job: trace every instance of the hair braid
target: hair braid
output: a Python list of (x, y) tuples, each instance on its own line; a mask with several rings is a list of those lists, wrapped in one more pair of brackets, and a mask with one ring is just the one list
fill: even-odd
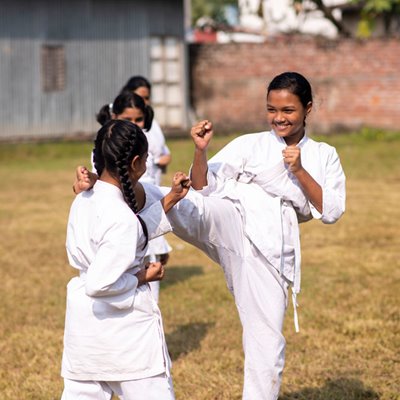
[(129, 177), (128, 169), (125, 161), (129, 158), (129, 154), (125, 154), (126, 158), (125, 160), (117, 160), (116, 165), (119, 178), (122, 188), (125, 200), (129, 206), (136, 215), (137, 212), (137, 203), (135, 195), (130, 178)]

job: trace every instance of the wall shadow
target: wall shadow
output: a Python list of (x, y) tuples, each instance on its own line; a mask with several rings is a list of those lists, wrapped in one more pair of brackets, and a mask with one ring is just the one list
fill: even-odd
[(354, 379), (341, 378), (337, 379), (330, 379), (326, 381), (323, 387), (317, 388), (307, 388), (294, 392), (283, 393), (278, 400), (378, 400), (380, 397), (377, 392), (369, 388), (365, 387), (361, 381)]
[(208, 330), (214, 326), (214, 323), (192, 323), (179, 326), (174, 332), (165, 335), (168, 348), (172, 361), (174, 361), (196, 349), (200, 347), (200, 343), (205, 336)]
[(169, 266), (168, 263), (164, 271), (166, 271), (165, 276), (161, 283), (161, 288), (166, 288), (177, 283), (188, 279), (192, 277), (192, 276), (196, 276), (204, 274), (202, 266)]

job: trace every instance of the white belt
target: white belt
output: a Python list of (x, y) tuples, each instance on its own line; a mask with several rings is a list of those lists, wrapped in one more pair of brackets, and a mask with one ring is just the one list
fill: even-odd
[[(296, 213), (291, 203), (287, 201), (282, 201), (281, 206), (281, 215), (286, 217), (283, 223), (291, 225), (292, 231), (292, 237), (294, 248), (294, 264), (293, 279), (291, 287), (292, 291), (292, 300), (294, 311), (294, 319), (295, 331), (299, 333), (299, 326), (297, 308), (298, 307), (297, 300), (297, 295), (300, 291), (301, 275), (301, 256), (300, 239), (300, 235), (298, 221)], [(283, 271), (280, 272), (284, 277)], [(282, 240), (285, 240), (284, 236)], [(282, 208), (285, 207), (285, 210)]]

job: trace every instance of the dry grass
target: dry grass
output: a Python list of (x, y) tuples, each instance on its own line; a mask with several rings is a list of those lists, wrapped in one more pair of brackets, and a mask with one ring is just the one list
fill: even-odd
[[(348, 178), (348, 205), (345, 217), (337, 225), (325, 226), (314, 221), (302, 226), (303, 269), (302, 292), (299, 298), (301, 333), (294, 334), (291, 307), (286, 318), (287, 359), (280, 400), (334, 400), (399, 399), (400, 385), (399, 348), (400, 213), (400, 135), (371, 135), (367, 134), (327, 138), (338, 148)], [(2, 282), (0, 309), (0, 399), (59, 399), (62, 389), (62, 380), (59, 375), (62, 346), (66, 284), (74, 272), (68, 266), (64, 248), (67, 214), (73, 196), (71, 188), (75, 166), (88, 158), (91, 144), (60, 143), (44, 145), (0, 146), (0, 177), (2, 184), (0, 195), (0, 263)], [(174, 248), (168, 268), (168, 276), (162, 284), (160, 301), (168, 344), (174, 364), (173, 371), (177, 400), (232, 400), (241, 398), (242, 373), (241, 328), (232, 299), (226, 288), (220, 269), (194, 248), (169, 234), (168, 238)], [(192, 153), (190, 141), (169, 141), (175, 161), (169, 172), (178, 169), (187, 170)], [(214, 142), (215, 151), (231, 138), (220, 138)]]

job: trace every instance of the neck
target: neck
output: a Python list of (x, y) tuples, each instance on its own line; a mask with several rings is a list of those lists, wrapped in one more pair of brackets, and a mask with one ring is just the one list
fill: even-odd
[(120, 182), (111, 175), (107, 169), (104, 169), (99, 179), (101, 179), (100, 180), (113, 185), (116, 186), (121, 189), (121, 187)]
[(290, 146), (292, 145), (296, 145), (301, 141), (305, 134), (305, 131), (303, 131), (303, 132), (297, 135), (293, 136), (285, 137), (284, 139), (287, 145)]

